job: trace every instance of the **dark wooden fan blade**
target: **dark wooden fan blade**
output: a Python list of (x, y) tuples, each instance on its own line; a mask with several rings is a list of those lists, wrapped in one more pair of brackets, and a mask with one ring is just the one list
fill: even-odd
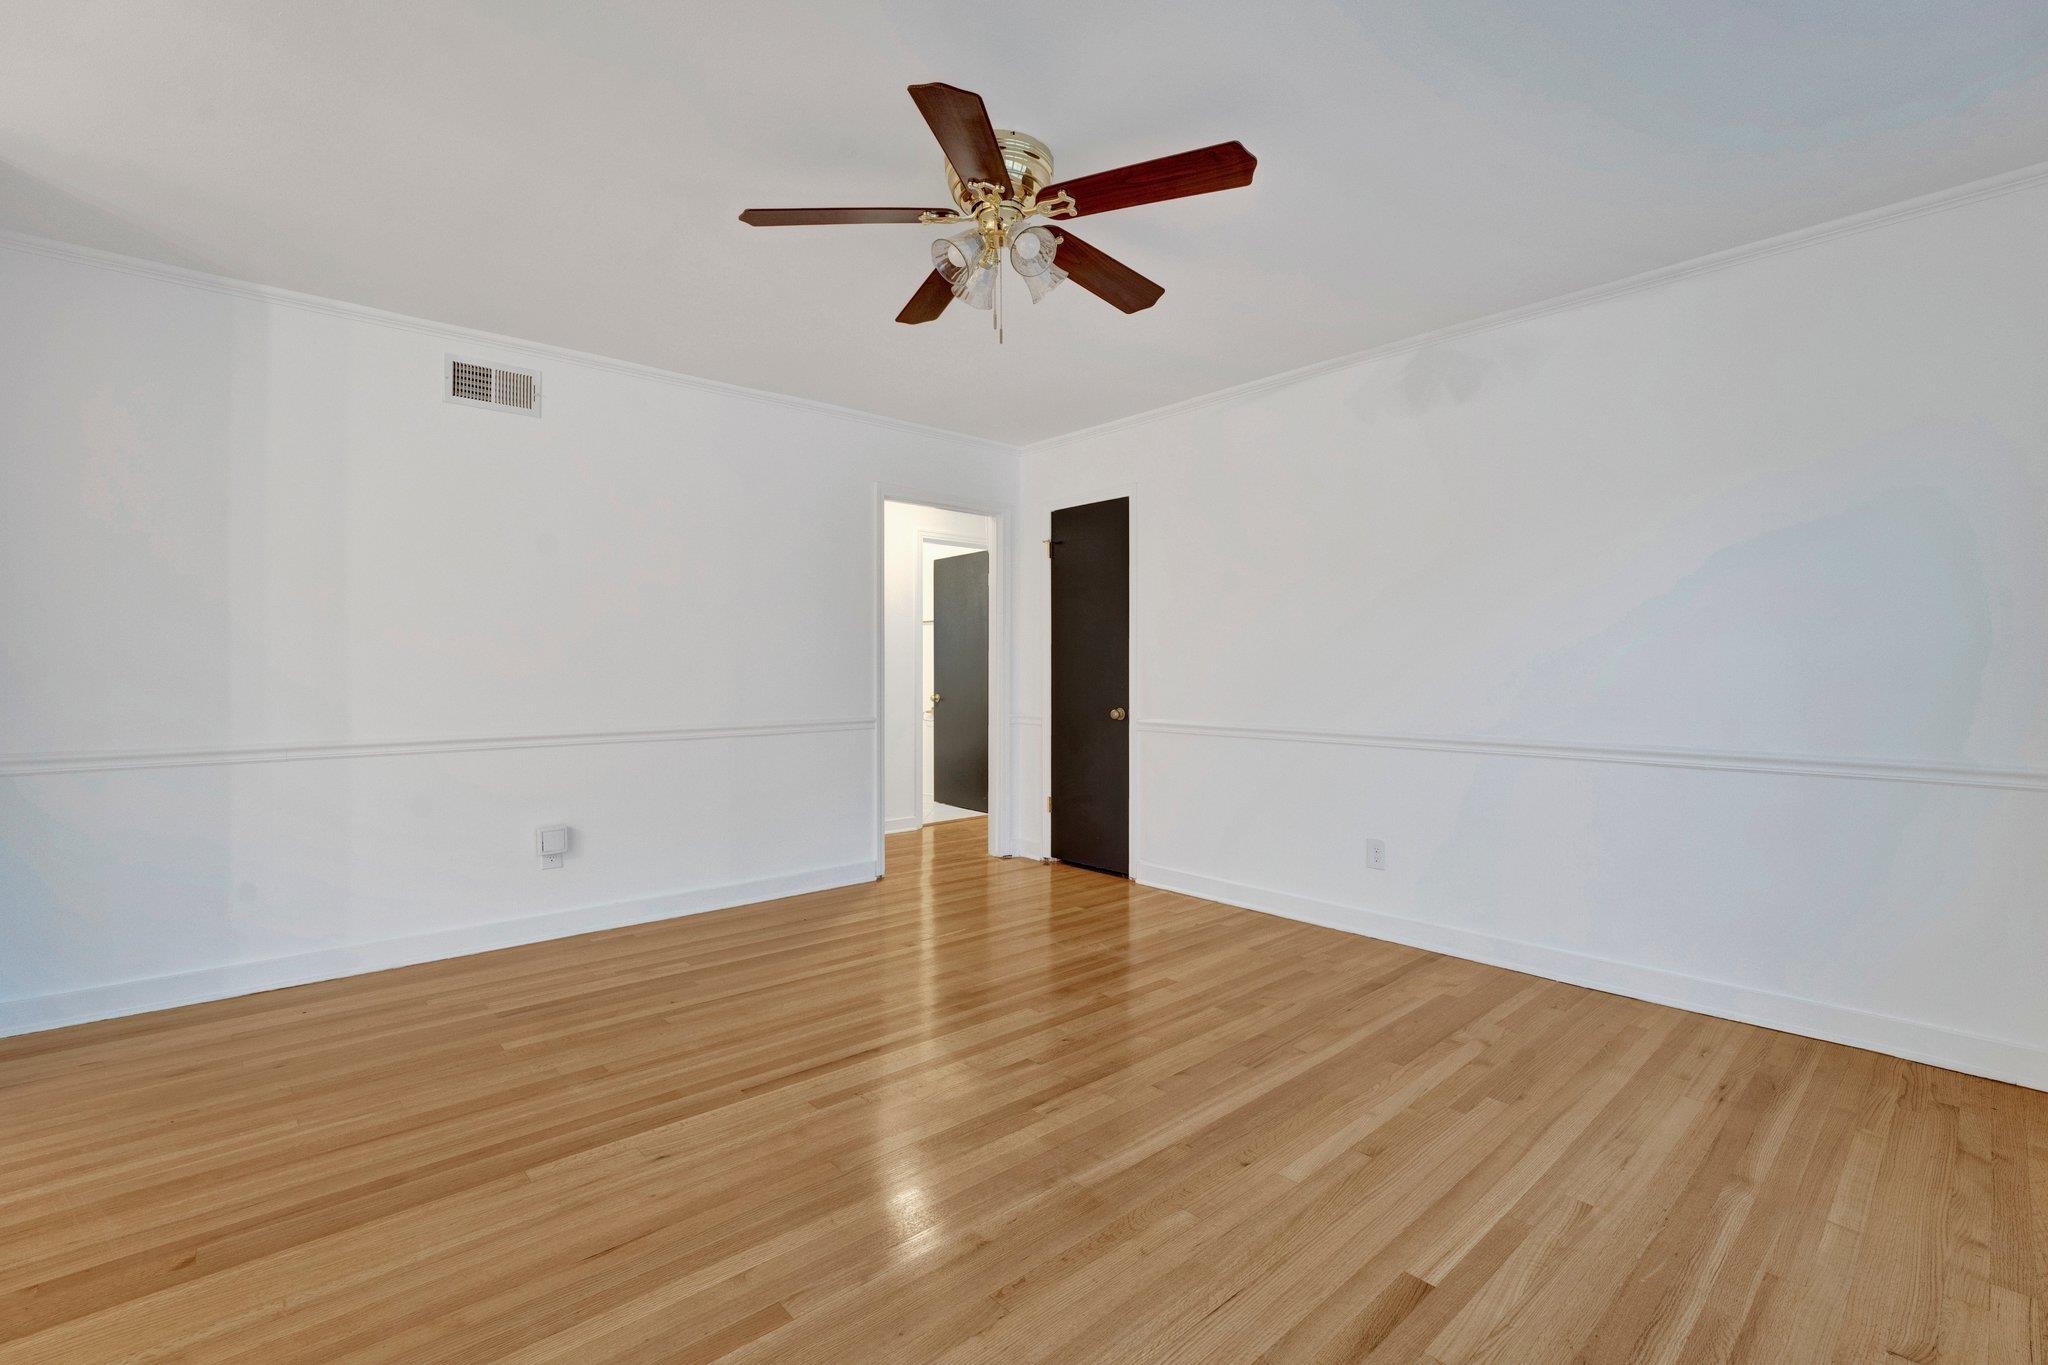
[(898, 323), (917, 324), (932, 321), (941, 315), (953, 297), (950, 287), (941, 275), (934, 271), (926, 278), (897, 317)]
[(1232, 141), (1062, 182), (1039, 192), (1040, 202), (1063, 190), (1074, 200), (1077, 216), (1102, 213), (1129, 207), (1250, 185), (1257, 164), (1256, 159), (1240, 142)]
[(908, 86), (909, 91), (955, 171), (963, 182), (986, 182), (998, 186), (1006, 197), (1014, 192), (984, 102), (978, 94), (940, 83)]
[(1074, 236), (1061, 222), (1052, 226), (1060, 240), (1053, 263), (1065, 271), (1073, 281), (1126, 313), (1132, 313), (1151, 307), (1163, 294), (1163, 287)]
[(949, 213), (953, 210), (906, 207), (871, 207), (829, 208), (795, 208), (749, 209), (740, 214), (740, 220), (754, 226), (908, 223), (917, 223), (922, 215)]

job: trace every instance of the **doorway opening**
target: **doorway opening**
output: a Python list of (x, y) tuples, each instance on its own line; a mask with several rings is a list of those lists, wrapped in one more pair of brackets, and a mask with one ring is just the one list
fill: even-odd
[(885, 498), (883, 505), (883, 591), (882, 748), (884, 832), (895, 836), (933, 825), (988, 820), (996, 805), (998, 715), (993, 707), (993, 582), (997, 552), (997, 526), (989, 515)]

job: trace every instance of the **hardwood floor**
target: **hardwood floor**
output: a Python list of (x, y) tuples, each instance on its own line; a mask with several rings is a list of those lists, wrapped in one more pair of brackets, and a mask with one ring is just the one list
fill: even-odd
[(983, 857), (980, 820), (895, 837), (887, 880), (868, 886), (0, 1042), (0, 1360), (100, 1361), (156, 1352), (198, 1359), (817, 1361), (1022, 1360), (2040, 1360), (2048, 1329), (2048, 1095), (1423, 953), (1062, 868)]

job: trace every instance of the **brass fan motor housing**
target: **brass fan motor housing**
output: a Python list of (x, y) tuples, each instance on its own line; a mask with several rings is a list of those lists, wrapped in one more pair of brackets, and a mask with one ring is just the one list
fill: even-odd
[[(995, 136), (1014, 191), (1014, 200), (1027, 203), (1053, 181), (1054, 164), (1052, 154), (1046, 144), (1030, 135), (1012, 130), (996, 129)], [(952, 198), (963, 214), (972, 216), (978, 202), (948, 160), (946, 171)]]

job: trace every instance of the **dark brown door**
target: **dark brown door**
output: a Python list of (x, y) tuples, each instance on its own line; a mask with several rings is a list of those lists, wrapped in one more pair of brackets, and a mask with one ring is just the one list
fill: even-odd
[(987, 812), (989, 701), (988, 672), (989, 634), (989, 553), (979, 552), (942, 558), (933, 562), (933, 698), (934, 796), (938, 802), (963, 809)]
[(1122, 498), (1054, 511), (1051, 517), (1050, 651), (1051, 853), (1058, 860), (1128, 876), (1130, 732), (1128, 723), (1129, 499)]

